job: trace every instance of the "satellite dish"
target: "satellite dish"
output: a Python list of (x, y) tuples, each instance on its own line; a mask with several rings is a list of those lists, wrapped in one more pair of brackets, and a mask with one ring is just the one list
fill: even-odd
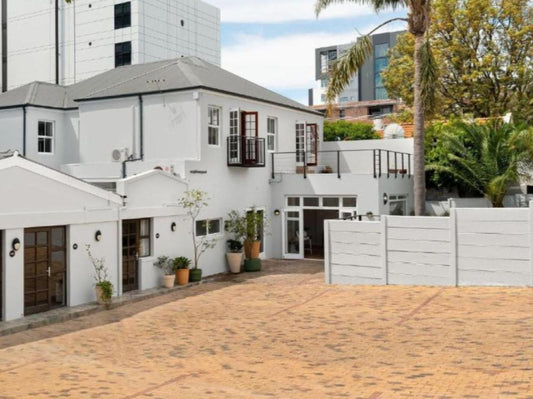
[(384, 131), (384, 137), (387, 139), (393, 139), (404, 138), (405, 136), (405, 132), (403, 128), (398, 124), (394, 123), (387, 126)]

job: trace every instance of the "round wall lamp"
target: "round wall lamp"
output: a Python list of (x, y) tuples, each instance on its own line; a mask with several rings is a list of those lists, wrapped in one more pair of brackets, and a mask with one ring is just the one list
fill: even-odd
[(102, 234), (100, 230), (96, 231), (96, 232), (94, 237), (97, 242), (100, 242), (102, 238)]
[(281, 212), (279, 211), (281, 210), (278, 209), (274, 210), (274, 214), (275, 216), (279, 216)]
[(14, 252), (16, 251), (12, 250), (9, 252), (9, 256), (12, 257), (14, 257), (16, 253)]
[(171, 225), (171, 227), (170, 227), (172, 232), (175, 232), (177, 228), (177, 225), (174, 221)]
[(18, 238), (14, 238), (12, 242), (12, 248), (14, 251), (18, 251), (20, 249), (21, 245), (20, 240)]
[(155, 236), (157, 240), (158, 239), (160, 238), (160, 234), (158, 233), (157, 232)]
[(386, 192), (385, 194), (384, 192), (383, 197), (383, 203), (385, 206), (388, 202), (389, 198)]
[(73, 245), (73, 249), (76, 250), (78, 249), (78, 244), (74, 243)]

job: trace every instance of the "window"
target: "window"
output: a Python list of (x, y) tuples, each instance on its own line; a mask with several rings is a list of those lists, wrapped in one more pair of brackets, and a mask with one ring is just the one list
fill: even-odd
[(407, 215), (407, 195), (392, 195), (390, 196), (389, 197), (389, 214), (392, 215), (404, 216)]
[(337, 197), (325, 197), (322, 199), (323, 203), (322, 202), (323, 207), (339, 207), (339, 198)]
[(124, 42), (120, 43), (115, 43), (115, 67), (126, 65), (131, 65), (131, 42)]
[(305, 140), (305, 123), (297, 123), (296, 126), (296, 161), (299, 162), (304, 162)]
[(38, 121), (38, 153), (53, 153), (53, 128), (54, 126), (53, 122), (45, 121)]
[(208, 111), (208, 145), (219, 146), (220, 121), (220, 108), (213, 106), (209, 106)]
[(307, 207), (307, 206), (314, 207), (318, 207), (319, 205), (319, 198), (317, 197), (304, 197), (303, 201), (303, 205)]
[(287, 206), (300, 206), (300, 197), (288, 197), (287, 200)]
[(339, 109), (339, 117), (340, 119), (344, 119), (346, 115), (345, 109), (341, 109), (343, 108)]
[(383, 85), (381, 74), (384, 69), (388, 67), (388, 59), (387, 55), (389, 47), (389, 43), (383, 43), (375, 46), (374, 51), (374, 77), (375, 95), (375, 99), (378, 100), (387, 99), (388, 96), (386, 90)]
[(150, 238), (150, 219), (140, 219), (139, 248), (139, 257), (145, 257), (150, 256), (151, 241)]
[(357, 198), (355, 197), (345, 197), (342, 199), (343, 203), (343, 207), (357, 207)]
[(125, 3), (116, 4), (114, 9), (115, 15), (114, 19), (115, 29), (119, 29), (131, 26), (131, 2), (123, 2)]
[(321, 87), (324, 88), (328, 87), (329, 83), (329, 79), (327, 78), (323, 79), (321, 79)]
[(221, 232), (222, 218), (218, 218), (214, 219), (196, 220), (196, 229), (195, 236), (200, 237), (210, 235), (218, 234)]
[(267, 118), (267, 150), (273, 152), (276, 150), (276, 145), (277, 123), (277, 118), (276, 118), (271, 117)]

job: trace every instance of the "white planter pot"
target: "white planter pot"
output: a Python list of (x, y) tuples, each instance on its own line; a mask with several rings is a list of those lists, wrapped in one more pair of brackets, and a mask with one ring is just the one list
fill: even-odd
[(175, 274), (171, 274), (173, 275), (164, 275), (163, 278), (163, 284), (165, 288), (173, 288), (175, 283), (175, 278), (176, 278)]
[(240, 253), (228, 253), (226, 254), (228, 263), (229, 265), (230, 271), (235, 274), (240, 273), (241, 269), (241, 266), (243, 258), (243, 254), (242, 252)]

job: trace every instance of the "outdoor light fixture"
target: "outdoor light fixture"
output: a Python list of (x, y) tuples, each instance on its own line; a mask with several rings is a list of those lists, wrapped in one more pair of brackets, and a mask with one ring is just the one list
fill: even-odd
[(177, 227), (176, 223), (174, 221), (171, 225), (171, 231), (174, 232), (176, 231)]
[(280, 211), (281, 210), (278, 209), (274, 210), (274, 214), (275, 216), (279, 216), (280, 215)]
[(102, 238), (102, 234), (100, 230), (98, 230), (97, 232), (96, 230), (95, 236), (96, 237), (94, 237), (97, 242), (100, 242)]
[(383, 197), (383, 202), (385, 206), (388, 202), (389, 198), (386, 192), (385, 194), (384, 192)]
[(12, 248), (14, 251), (18, 251), (20, 249), (21, 243), (20, 245), (20, 240), (18, 238), (14, 238), (16, 239), (13, 239), (12, 244)]

